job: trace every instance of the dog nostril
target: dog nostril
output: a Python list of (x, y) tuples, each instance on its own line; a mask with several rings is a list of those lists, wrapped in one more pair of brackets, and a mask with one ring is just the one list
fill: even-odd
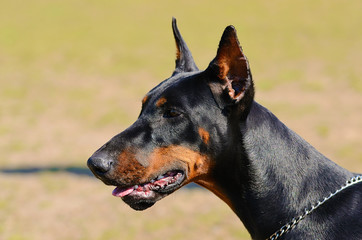
[(111, 168), (112, 164), (112, 161), (101, 158), (93, 157), (92, 157), (88, 159), (87, 164), (88, 166), (94, 173), (101, 174), (107, 173)]

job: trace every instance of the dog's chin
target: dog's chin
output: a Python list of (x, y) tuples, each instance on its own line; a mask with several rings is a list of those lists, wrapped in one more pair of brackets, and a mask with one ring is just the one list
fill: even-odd
[(127, 204), (133, 209), (138, 211), (142, 211), (147, 209), (154, 205), (156, 203), (153, 201), (134, 201), (131, 199), (126, 199), (128, 198), (122, 200)]
[(135, 210), (141, 211), (146, 209), (154, 205), (158, 201), (182, 187), (186, 179), (184, 171), (177, 170), (175, 171), (169, 171), (148, 182), (132, 186), (124, 187), (119, 186), (114, 189), (112, 194), (117, 197), (119, 197), (128, 205)]
[(173, 191), (171, 191), (167, 193), (156, 193), (150, 194), (153, 196), (145, 197), (139, 197), (130, 195), (123, 197), (122, 198), (123, 201), (133, 209), (138, 211), (142, 211), (152, 206), (158, 201), (175, 191), (176, 189)]

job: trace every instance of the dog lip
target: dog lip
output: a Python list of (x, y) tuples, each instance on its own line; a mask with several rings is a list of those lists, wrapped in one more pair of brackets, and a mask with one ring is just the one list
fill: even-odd
[[(120, 188), (115, 191), (123, 190), (122, 195), (125, 195), (121, 199), (132, 208), (139, 211), (145, 210), (153, 205), (158, 201), (164, 197), (165, 197), (178, 189), (183, 186), (184, 182), (185, 182), (186, 176), (184, 171), (176, 170), (178, 171), (173, 171), (174, 176), (164, 176), (166, 174), (160, 175), (164, 177), (158, 179), (160, 180), (154, 179), (153, 183), (150, 182), (145, 184), (140, 185), (136, 185), (132, 187), (124, 188)], [(168, 180), (172, 179), (177, 180), (172, 183)], [(143, 188), (145, 187), (149, 189), (145, 192)]]
[(123, 198), (127, 196), (131, 197), (144, 198), (150, 198), (154, 197), (156, 193), (167, 193), (175, 190), (180, 187), (182, 183), (185, 179), (185, 175), (184, 171), (180, 170), (172, 170), (167, 172), (164, 174), (160, 175), (153, 179), (148, 182), (142, 184), (138, 184), (131, 186), (126, 187), (122, 186), (118, 186), (113, 190), (112, 195), (114, 196)]

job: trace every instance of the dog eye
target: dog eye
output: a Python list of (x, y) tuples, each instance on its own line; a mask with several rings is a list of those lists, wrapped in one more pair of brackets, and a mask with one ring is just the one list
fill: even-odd
[(163, 117), (166, 118), (173, 118), (177, 117), (181, 115), (182, 114), (177, 111), (178, 110), (172, 109), (168, 109), (163, 113)]

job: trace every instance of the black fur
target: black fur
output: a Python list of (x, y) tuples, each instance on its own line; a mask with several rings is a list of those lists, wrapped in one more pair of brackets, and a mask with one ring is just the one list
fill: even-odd
[[(171, 170), (177, 170), (183, 172), (185, 176), (181, 183), (163, 191), (155, 192), (155, 196), (151, 198), (124, 197), (125, 202), (137, 210), (145, 209), (182, 186), (192, 181), (208, 188), (229, 204), (247, 228), (253, 239), (265, 239), (293, 218), (300, 215), (313, 204), (341, 187), (347, 180), (356, 175), (337, 165), (325, 157), (303, 139), (283, 124), (268, 110), (254, 101), (254, 86), (248, 62), (239, 45), (234, 28), (230, 26), (226, 29), (220, 43), (217, 55), (205, 71), (199, 71), (186, 44), (183, 40), (173, 19), (173, 29), (179, 53), (176, 62), (176, 68), (172, 76), (158, 85), (147, 94), (139, 117), (133, 125), (109, 141), (88, 160), (88, 165), (96, 176), (107, 184), (115, 185), (124, 188), (147, 182), (159, 175)], [(294, 229), (284, 235), (279, 239), (362, 239), (362, 184), (356, 184), (332, 198), (300, 222)], [(177, 157), (151, 172), (149, 170), (154, 162), (149, 157), (157, 149), (166, 149), (171, 146), (180, 146), (206, 158), (200, 165), (186, 165)], [(207, 166), (207, 173), (191, 174), (192, 168), (196, 169)], [(202, 136), (199, 131), (200, 127), (208, 134)], [(128, 152), (129, 157), (119, 157)], [(160, 103), (160, 98), (166, 98), (165, 102)]]

